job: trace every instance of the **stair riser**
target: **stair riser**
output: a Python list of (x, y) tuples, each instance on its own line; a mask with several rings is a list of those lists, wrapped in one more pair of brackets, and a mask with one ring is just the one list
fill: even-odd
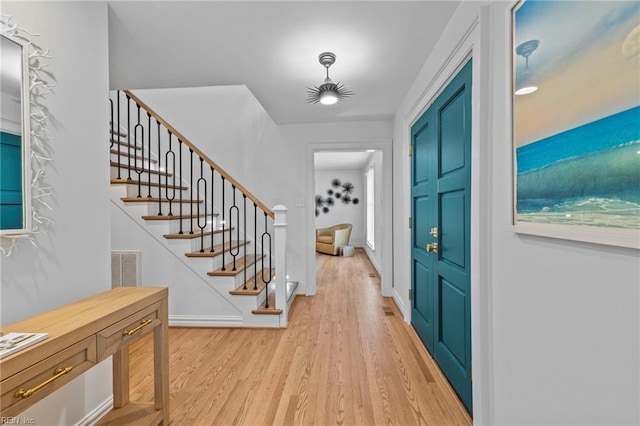
[[(191, 253), (200, 250), (201, 246), (200, 233), (200, 229), (195, 226), (194, 233), (199, 237), (190, 240), (191, 244)], [(219, 234), (214, 234), (213, 242), (214, 246), (222, 243), (223, 239), (222, 233), (217, 233)], [(204, 248), (211, 248), (211, 235), (204, 235)], [(229, 241), (229, 235), (227, 230), (224, 235), (225, 241)], [(191, 229), (184, 229), (184, 233), (189, 233)]]
[[(182, 228), (183, 232), (187, 231), (188, 232), (191, 228), (192, 223), (194, 230), (199, 230), (197, 219), (195, 217), (194, 219), (184, 218), (185, 219), (168, 221), (168, 233), (172, 234), (180, 232), (180, 222), (182, 222)], [(163, 209), (163, 213), (165, 216), (168, 215), (168, 210)], [(204, 218), (200, 218), (200, 223), (203, 223)], [(174, 216), (177, 216), (177, 211), (174, 211)], [(152, 213), (153, 214), (157, 214), (157, 211)], [(210, 216), (207, 220), (211, 220)], [(211, 226), (209, 223), (207, 226)]]
[[(158, 182), (158, 174), (145, 171), (140, 174), (140, 179), (138, 179), (139, 176), (137, 171), (133, 167), (133, 158), (132, 161), (132, 167), (130, 177), (135, 180), (148, 181), (150, 175), (152, 182)], [(129, 169), (128, 162), (121, 158), (120, 173), (120, 178), (129, 178)], [(111, 179), (118, 178), (118, 166), (113, 164), (110, 168), (110, 175)], [(174, 181), (174, 176), (168, 176), (168, 181), (169, 185), (179, 185), (180, 183), (178, 176), (175, 179), (175, 184)], [(160, 175), (161, 179), (161, 184), (165, 184), (167, 177), (165, 174)], [(151, 169), (155, 170), (155, 166)]]
[[(125, 170), (129, 165), (129, 158), (131, 161), (131, 166), (149, 168), (153, 170), (157, 170), (157, 164), (153, 162), (148, 161), (148, 159), (140, 159), (123, 155), (120, 155), (121, 170)], [(111, 161), (118, 163), (118, 154), (111, 153)]]
[[(205, 214), (203, 203), (200, 203), (199, 207), (200, 211), (198, 213), (198, 207), (196, 204), (188, 203), (179, 203), (179, 197), (176, 197), (176, 201), (171, 203), (171, 211), (174, 216), (179, 216), (181, 211), (182, 211), (182, 215), (201, 214)], [(131, 205), (135, 204), (147, 207), (147, 213), (144, 215), (157, 215), (160, 209), (164, 215), (168, 215), (169, 211), (170, 203), (166, 202), (158, 203), (157, 201), (148, 203), (138, 202), (125, 202), (125, 205)], [(201, 218), (200, 221), (201, 224), (206, 224), (209, 219)], [(142, 199), (146, 198), (146, 187), (142, 192)], [(180, 210), (181, 205), (182, 206), (182, 210)]]
[[(218, 269), (222, 265), (221, 260), (221, 256), (218, 256), (214, 258), (188, 258), (187, 262), (202, 273), (202, 276), (206, 276), (206, 273), (212, 270)], [(233, 289), (233, 280), (227, 280), (228, 282), (226, 286), (224, 280), (210, 280), (216, 287), (221, 286), (220, 291), (229, 291)], [(212, 277), (206, 277), (209, 278), (214, 278)]]
[[(151, 197), (156, 198), (167, 198), (167, 196), (174, 196), (173, 190), (171, 188), (167, 189), (160, 187), (150, 186)], [(130, 185), (126, 185), (126, 197), (137, 197), (138, 193), (138, 184), (132, 184)], [(190, 197), (189, 190), (181, 190), (175, 189), (175, 197), (178, 198), (180, 197), (180, 191), (184, 200)], [(140, 192), (142, 197), (147, 197), (149, 193), (149, 186), (142, 182)], [(157, 182), (157, 179), (152, 181), (153, 182)]]
[[(235, 277), (235, 288), (242, 286), (245, 282), (249, 281), (251, 282), (247, 284), (248, 288), (253, 288), (253, 279), (255, 275), (254, 272), (254, 265), (250, 265), (247, 269), (246, 274), (246, 280), (245, 277), (244, 272), (242, 272)], [(263, 268), (263, 265), (261, 261), (259, 261), (255, 270), (257, 273), (258, 284), (259, 286), (262, 282), (261, 272)], [(265, 277), (267, 280), (268, 278), (266, 275)]]

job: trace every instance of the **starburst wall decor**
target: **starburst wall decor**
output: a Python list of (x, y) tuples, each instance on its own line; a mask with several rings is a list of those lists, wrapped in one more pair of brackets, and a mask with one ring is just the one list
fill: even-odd
[(315, 199), (316, 205), (315, 215), (319, 216), (321, 212), (326, 214), (330, 212), (330, 207), (335, 205), (337, 199), (346, 205), (351, 204), (357, 205), (359, 202), (359, 198), (351, 196), (354, 190), (354, 185), (349, 182), (341, 182), (341, 180), (336, 178), (332, 180), (331, 185), (332, 187), (327, 190), (328, 195), (326, 198), (321, 195), (316, 195)]

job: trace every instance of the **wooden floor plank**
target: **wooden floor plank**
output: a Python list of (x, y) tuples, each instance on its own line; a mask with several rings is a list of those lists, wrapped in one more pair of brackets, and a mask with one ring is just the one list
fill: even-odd
[[(410, 326), (404, 322), (400, 312), (391, 299), (380, 297), (380, 278), (371, 276), (372, 268), (363, 251), (357, 249), (354, 257), (318, 255), (317, 296), (297, 297), (291, 310), (288, 329), (206, 329), (170, 328), (170, 391), (171, 425), (318, 425), (339, 424), (364, 426), (383, 424), (406, 425), (471, 425), (471, 420), (448, 383)], [(131, 374), (132, 400), (151, 401), (153, 396), (152, 355), (149, 336), (131, 346)]]

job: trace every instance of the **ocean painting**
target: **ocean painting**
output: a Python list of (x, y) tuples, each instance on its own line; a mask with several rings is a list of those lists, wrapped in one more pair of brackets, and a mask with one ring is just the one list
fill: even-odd
[[(564, 2), (525, 0), (514, 9), (513, 57), (514, 75), (513, 118), (514, 154), (514, 221), (516, 225), (530, 223), (635, 230), (640, 230), (640, 2)], [(523, 77), (529, 78), (523, 95), (518, 92)]]

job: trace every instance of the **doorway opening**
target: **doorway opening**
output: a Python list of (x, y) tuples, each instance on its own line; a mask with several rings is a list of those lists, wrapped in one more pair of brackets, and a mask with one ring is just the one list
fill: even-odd
[(323, 256), (331, 256), (352, 257), (357, 249), (365, 252), (377, 275), (381, 276), (382, 251), (382, 188), (383, 152), (379, 149), (367, 149), (348, 151), (318, 151), (313, 154), (314, 200), (315, 206), (313, 228), (315, 232), (314, 245), (317, 271)]

